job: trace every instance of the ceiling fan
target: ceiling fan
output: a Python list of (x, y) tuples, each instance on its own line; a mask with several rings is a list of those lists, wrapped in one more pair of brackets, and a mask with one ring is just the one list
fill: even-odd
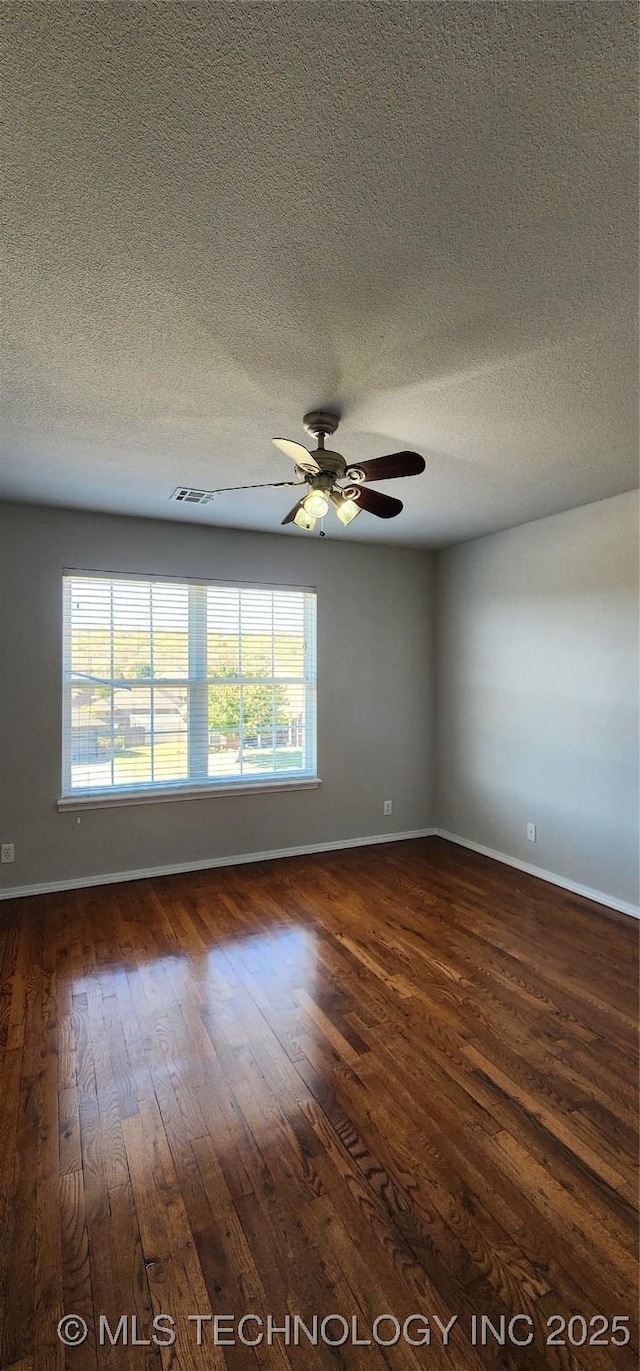
[[(346, 526), (363, 511), (385, 519), (396, 517), (404, 509), (401, 501), (369, 487), (369, 483), (420, 474), (426, 469), (423, 456), (411, 451), (402, 451), (368, 461), (349, 464), (339, 452), (325, 448), (325, 437), (334, 433), (338, 427), (339, 415), (323, 411), (312, 411), (303, 417), (303, 427), (317, 442), (316, 450), (310, 451), (301, 444), (284, 438), (273, 438), (273, 443), (295, 463), (296, 480), (259, 484), (272, 487), (308, 485), (309, 489), (285, 516), (282, 525), (292, 523), (307, 531), (312, 531), (318, 519), (322, 519), (333, 506), (340, 521)], [(233, 490), (260, 488), (256, 486), (238, 486), (224, 489)]]

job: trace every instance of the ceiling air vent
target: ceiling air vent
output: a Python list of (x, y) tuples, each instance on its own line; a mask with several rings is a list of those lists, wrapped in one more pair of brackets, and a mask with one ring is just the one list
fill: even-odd
[(178, 487), (172, 494), (170, 498), (178, 502), (202, 505), (206, 505), (212, 502), (217, 496), (217, 492), (185, 487)]

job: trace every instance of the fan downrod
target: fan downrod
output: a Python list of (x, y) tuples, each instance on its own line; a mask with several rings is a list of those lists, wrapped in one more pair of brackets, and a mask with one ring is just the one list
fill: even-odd
[(323, 411), (311, 411), (304, 415), (303, 424), (305, 431), (313, 437), (322, 445), (325, 437), (334, 433), (339, 425), (339, 416), (335, 413)]

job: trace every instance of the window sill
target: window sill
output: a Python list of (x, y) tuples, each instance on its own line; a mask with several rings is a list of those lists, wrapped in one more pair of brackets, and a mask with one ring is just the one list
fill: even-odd
[(96, 809), (213, 798), (220, 796), (240, 795), (295, 791), (317, 788), (323, 783), (319, 777), (302, 777), (260, 782), (238, 782), (226, 784), (216, 784), (198, 787), (168, 788), (162, 790), (108, 793), (85, 794), (60, 798), (57, 802), (59, 812), (89, 809)]

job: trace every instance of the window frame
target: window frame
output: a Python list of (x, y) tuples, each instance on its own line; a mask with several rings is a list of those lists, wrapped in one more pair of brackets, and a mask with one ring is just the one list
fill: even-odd
[[(263, 792), (310, 789), (322, 784), (317, 774), (317, 587), (287, 584), (142, 573), (116, 572), (65, 567), (63, 571), (62, 694), (62, 791), (57, 803), (58, 810), (108, 807)], [(73, 787), (72, 708), (74, 683), (68, 636), (71, 620), (71, 583), (73, 577), (113, 582), (139, 581), (146, 585), (173, 583), (188, 588), (188, 675), (180, 677), (151, 677), (148, 681), (153, 713), (153, 693), (156, 688), (178, 688), (187, 690), (187, 776), (186, 780), (130, 783), (100, 787)], [(246, 776), (213, 778), (208, 773), (209, 746), (208, 709), (209, 686), (276, 685), (302, 686), (304, 699), (304, 768), (299, 771), (269, 773), (263, 778), (250, 773)], [(303, 595), (303, 671), (301, 677), (274, 677), (272, 663), (271, 676), (242, 676), (240, 629), (240, 672), (236, 677), (207, 675), (207, 590), (213, 588), (292, 593)], [(111, 673), (105, 681), (111, 692), (111, 720), (113, 729), (114, 691), (125, 679), (114, 675), (113, 627), (111, 631)], [(198, 700), (198, 685), (202, 686), (199, 710), (192, 711), (192, 699)]]

